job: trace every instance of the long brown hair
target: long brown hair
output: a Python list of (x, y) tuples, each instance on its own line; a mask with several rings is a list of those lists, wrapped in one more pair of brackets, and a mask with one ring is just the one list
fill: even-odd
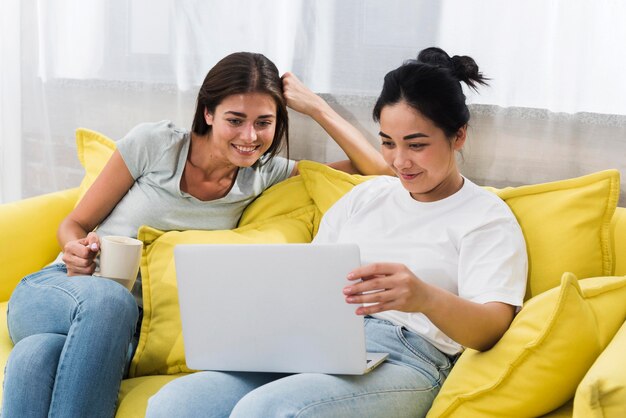
[(210, 132), (211, 126), (206, 123), (204, 114), (205, 109), (213, 115), (217, 106), (228, 96), (236, 94), (253, 93), (261, 93), (270, 95), (275, 102), (277, 111), (275, 132), (272, 144), (264, 155), (272, 159), (284, 146), (289, 151), (288, 132), (288, 114), (285, 100), (283, 94), (282, 82), (277, 68), (274, 63), (262, 54), (246, 52), (238, 52), (226, 56), (211, 68), (199, 90), (195, 114), (192, 126), (192, 130), (195, 134), (203, 136)]

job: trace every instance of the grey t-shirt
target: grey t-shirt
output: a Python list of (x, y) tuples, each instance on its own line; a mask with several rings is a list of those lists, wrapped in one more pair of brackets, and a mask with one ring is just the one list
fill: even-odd
[[(127, 193), (108, 216), (98, 227), (96, 231), (99, 236), (114, 235), (136, 237), (140, 226), (147, 225), (164, 231), (197, 229), (208, 230), (231, 229), (236, 226), (245, 207), (267, 188), (287, 178), (293, 169), (296, 162), (278, 156), (268, 160), (263, 164), (239, 169), (234, 183), (228, 194), (222, 198), (210, 201), (202, 201), (180, 190), (180, 182), (187, 158), (190, 144), (190, 131), (175, 127), (169, 120), (155, 123), (143, 123), (134, 128), (122, 139), (115, 143), (135, 182)], [(139, 306), (142, 306), (141, 277), (138, 277), (132, 292)], [(62, 262), (61, 253), (55, 262)]]
[(164, 231), (197, 229), (208, 230), (231, 229), (236, 226), (245, 207), (267, 188), (287, 178), (293, 169), (295, 162), (281, 157), (274, 157), (263, 164), (239, 169), (235, 182), (227, 195), (219, 199), (208, 201), (202, 201), (180, 190), (180, 183), (190, 144), (190, 132), (176, 127), (169, 120), (155, 123), (146, 123), (138, 125), (116, 144), (119, 151), (135, 181), (131, 188), (105, 220), (100, 225), (96, 231), (100, 237), (107, 235), (119, 235), (135, 237), (140, 226), (147, 225)]
[[(147, 225), (164, 231), (198, 229), (207, 230), (232, 229), (236, 226), (245, 207), (267, 188), (287, 178), (293, 169), (295, 162), (281, 157), (275, 157), (267, 161), (262, 165), (239, 169), (235, 182), (228, 194), (222, 198), (210, 201), (202, 201), (180, 190), (180, 182), (186, 161), (190, 143), (190, 132), (176, 127), (168, 120), (155, 123), (146, 123), (138, 125), (116, 144), (135, 182), (127, 193), (108, 216), (98, 227), (96, 231), (100, 237), (108, 235), (120, 235), (136, 238), (139, 226)], [(62, 262), (62, 252), (51, 264)]]

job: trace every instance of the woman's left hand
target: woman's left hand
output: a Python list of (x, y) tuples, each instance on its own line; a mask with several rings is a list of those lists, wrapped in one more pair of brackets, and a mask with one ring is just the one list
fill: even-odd
[[(407, 312), (420, 312), (423, 308), (428, 299), (428, 285), (418, 278), (404, 264), (384, 263), (374, 263), (357, 268), (348, 275), (348, 280), (355, 281), (342, 289), (347, 302), (353, 304), (367, 304), (358, 308), (355, 312), (359, 315), (365, 315), (377, 313), (389, 310), (395, 310)], [(359, 279), (363, 280), (357, 283)]]

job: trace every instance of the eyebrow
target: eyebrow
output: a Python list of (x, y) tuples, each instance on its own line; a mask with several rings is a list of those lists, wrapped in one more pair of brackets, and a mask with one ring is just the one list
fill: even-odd
[[(227, 111), (223, 113), (226, 114), (231, 114), (239, 117), (246, 118), (247, 116), (245, 113), (233, 111)], [(267, 114), (265, 115), (261, 115), (257, 118), (261, 119), (270, 118), (276, 117), (272, 114)]]
[[(417, 132), (419, 133), (415, 133), (407, 135), (402, 138), (403, 140), (407, 140), (419, 138), (428, 138), (429, 136), (423, 133)], [(379, 131), (379, 136), (389, 139), (393, 139), (388, 135), (381, 131)]]

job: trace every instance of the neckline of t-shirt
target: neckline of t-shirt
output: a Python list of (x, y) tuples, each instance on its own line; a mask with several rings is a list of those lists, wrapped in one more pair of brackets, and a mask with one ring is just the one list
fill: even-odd
[(463, 199), (470, 191), (470, 185), (472, 182), (463, 176), (463, 185), (458, 191), (447, 197), (433, 202), (424, 202), (413, 199), (409, 192), (403, 187), (399, 179), (398, 180), (398, 185), (399, 187), (397, 193), (400, 199), (401, 204), (402, 204), (409, 208), (414, 208), (418, 207), (425, 210), (433, 210), (452, 205), (456, 202)]
[[(182, 190), (180, 186), (181, 181), (190, 148), (191, 138), (191, 131), (184, 131), (184, 144), (177, 163), (177, 177), (176, 182), (178, 191), (181, 196), (194, 201), (195, 202), (203, 204), (209, 204), (219, 202), (228, 201), (236, 186), (238, 177), (240, 176), (242, 168), (238, 168), (230, 188), (226, 194), (218, 199), (208, 200), (201, 200), (189, 193)], [(244, 171), (247, 167), (243, 167)]]

